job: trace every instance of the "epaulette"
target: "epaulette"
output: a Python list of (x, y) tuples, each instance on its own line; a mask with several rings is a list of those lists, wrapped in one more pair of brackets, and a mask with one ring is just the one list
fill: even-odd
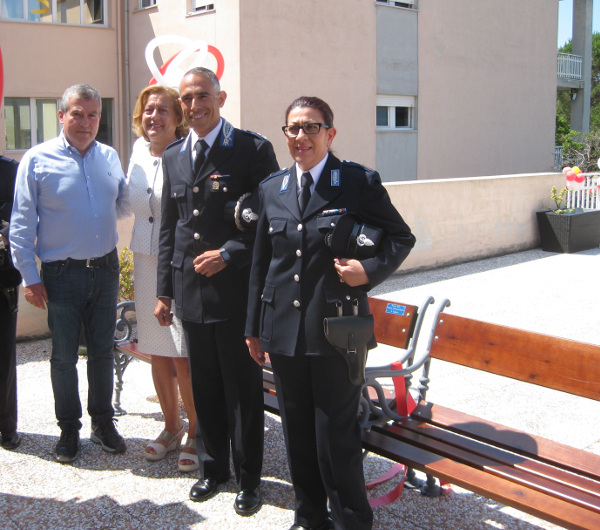
[(267, 137), (260, 134), (256, 132), (249, 130), (244, 129), (240, 129), (240, 131), (251, 135), (262, 140), (267, 140)]
[(11, 158), (6, 157), (2, 155), (0, 155), (0, 161), (3, 162), (13, 165), (18, 165), (18, 162), (15, 160)]
[(287, 167), (282, 169), (271, 174), (262, 181), (263, 182), (265, 182), (275, 177), (277, 177), (289, 172), (289, 168)]
[(343, 164), (353, 167), (357, 167), (369, 172), (371, 172), (376, 171), (373, 169), (358, 163), (351, 161), (347, 160), (343, 160)]

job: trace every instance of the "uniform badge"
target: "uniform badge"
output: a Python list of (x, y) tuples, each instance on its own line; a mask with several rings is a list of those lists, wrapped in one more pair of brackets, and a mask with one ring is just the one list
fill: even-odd
[(331, 186), (334, 187), (338, 187), (341, 185), (340, 178), (340, 173), (339, 169), (333, 169), (335, 170), (331, 170)]
[(212, 186), (211, 186), (213, 191), (218, 191), (220, 188), (220, 182), (216, 180), (212, 182)]
[(234, 129), (232, 125), (228, 122), (225, 119), (222, 130), (222, 136), (220, 145), (224, 147), (233, 147), (233, 137)]
[(288, 191), (289, 181), (289, 174), (288, 174), (283, 178), (280, 190), (280, 194), (281, 193)]

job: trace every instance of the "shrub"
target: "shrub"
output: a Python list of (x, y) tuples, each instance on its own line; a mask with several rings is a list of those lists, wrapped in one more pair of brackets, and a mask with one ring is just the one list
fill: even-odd
[(119, 254), (120, 269), (119, 298), (120, 301), (129, 301), (134, 299), (134, 286), (133, 263), (133, 252), (126, 246)]

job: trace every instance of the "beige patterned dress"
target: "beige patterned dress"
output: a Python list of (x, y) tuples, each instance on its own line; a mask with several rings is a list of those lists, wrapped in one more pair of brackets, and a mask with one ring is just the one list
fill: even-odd
[(150, 144), (140, 137), (135, 143), (129, 165), (127, 179), (129, 186), (130, 200), (135, 219), (130, 247), (134, 254), (134, 283), (139, 349), (146, 354), (174, 357), (188, 357), (180, 319), (174, 316), (172, 326), (161, 328), (153, 313), (156, 303), (158, 245), (161, 216), (161, 197), (163, 178), (161, 158), (152, 156), (149, 149)]

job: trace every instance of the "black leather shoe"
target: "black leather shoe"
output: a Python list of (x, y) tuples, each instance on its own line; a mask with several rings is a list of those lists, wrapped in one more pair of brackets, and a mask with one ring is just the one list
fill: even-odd
[(302, 525), (296, 524), (292, 525), (289, 530), (331, 530), (334, 528), (333, 521), (330, 517), (327, 520), (313, 528), (314, 527), (307, 527)]
[(79, 436), (79, 430), (75, 429), (63, 429), (59, 440), (55, 448), (55, 456), (58, 461), (64, 463), (72, 462), (77, 456), (79, 448), (80, 437)]
[(92, 431), (89, 439), (93, 442), (101, 445), (104, 451), (112, 453), (123, 453), (126, 449), (126, 445), (124, 439), (118, 432), (114, 424), (115, 420), (111, 419), (92, 424)]
[(217, 493), (217, 489), (219, 485), (227, 481), (228, 478), (219, 481), (211, 477), (198, 480), (191, 488), (189, 496), (192, 501), (199, 502), (205, 501), (213, 496)]
[(21, 443), (22, 439), (19, 433), (14, 431), (7, 433), (2, 433), (1, 440), (1, 446), (5, 449), (9, 450), (13, 450), (17, 448)]
[(236, 497), (234, 504), (234, 508), (237, 514), (243, 516), (250, 516), (257, 512), (261, 508), (262, 504), (260, 492), (260, 487), (253, 490), (241, 490)]

